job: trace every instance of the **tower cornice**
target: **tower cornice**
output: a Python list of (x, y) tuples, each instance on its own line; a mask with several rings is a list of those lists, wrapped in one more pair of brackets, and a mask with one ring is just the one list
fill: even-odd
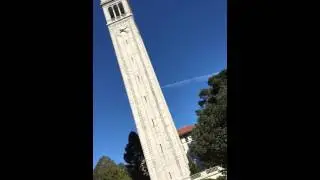
[(109, 26), (113, 24), (117, 24), (117, 23), (130, 17), (132, 17), (132, 14), (130, 14), (118, 20), (116, 20), (110, 23), (107, 23), (108, 27)]
[(101, 0), (100, 5), (100, 6), (104, 6), (104, 5), (109, 3), (112, 2), (117, 1), (115, 0)]

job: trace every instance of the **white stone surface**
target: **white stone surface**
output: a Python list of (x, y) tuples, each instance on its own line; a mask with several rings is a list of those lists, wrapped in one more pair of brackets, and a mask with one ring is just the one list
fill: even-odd
[[(127, 0), (103, 0), (101, 3), (105, 16), (112, 41), (122, 76), (129, 101), (141, 143), (146, 160), (147, 165), (151, 180), (180, 180), (189, 177), (190, 173), (188, 165), (188, 161), (173, 121), (152, 65), (146, 49), (133, 17), (132, 13)], [(108, 8), (119, 4), (120, 2), (124, 5), (125, 14), (111, 19)]]
[(180, 140), (181, 138), (181, 142), (183, 146), (183, 148), (186, 154), (188, 153), (189, 148), (192, 141), (192, 137), (190, 135), (186, 137), (181, 137)]

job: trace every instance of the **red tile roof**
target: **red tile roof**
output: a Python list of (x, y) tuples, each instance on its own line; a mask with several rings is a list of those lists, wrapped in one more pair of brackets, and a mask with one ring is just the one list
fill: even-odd
[(189, 126), (185, 126), (179, 129), (178, 128), (178, 133), (180, 137), (187, 134), (191, 132), (194, 127), (194, 125), (187, 125)]

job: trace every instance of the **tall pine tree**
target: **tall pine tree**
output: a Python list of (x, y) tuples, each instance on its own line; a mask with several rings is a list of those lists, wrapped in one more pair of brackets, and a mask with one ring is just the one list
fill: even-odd
[(221, 166), (227, 170), (227, 70), (222, 70), (219, 74), (209, 78), (208, 82), (209, 88), (201, 90), (199, 95), (201, 100), (199, 101), (200, 109), (196, 112), (198, 117), (198, 121), (195, 127), (192, 132), (192, 136), (195, 142), (191, 146), (191, 153), (199, 158), (200, 160), (206, 168), (212, 167), (217, 165)]
[(133, 180), (150, 180), (149, 174), (148, 171), (140, 141), (138, 134), (132, 131), (129, 135), (128, 142), (125, 149), (124, 159), (127, 163), (126, 167), (130, 176)]

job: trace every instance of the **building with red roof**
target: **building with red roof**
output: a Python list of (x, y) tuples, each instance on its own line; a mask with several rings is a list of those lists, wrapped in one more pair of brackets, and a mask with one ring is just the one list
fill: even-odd
[(187, 153), (189, 149), (189, 147), (192, 141), (191, 133), (193, 128), (196, 126), (193, 125), (188, 125), (183, 127), (179, 129), (178, 128), (178, 133), (182, 144), (185, 152)]

